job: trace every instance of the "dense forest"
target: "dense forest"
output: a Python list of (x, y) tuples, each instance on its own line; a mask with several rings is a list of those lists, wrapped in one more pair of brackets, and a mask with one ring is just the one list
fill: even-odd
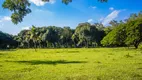
[(142, 12), (138, 12), (140, 13), (131, 14), (129, 18), (123, 21), (116, 21), (114, 20), (110, 22), (110, 26), (104, 26), (103, 24), (99, 23), (97, 23), (91, 24), (87, 22), (78, 24), (79, 25), (75, 28), (77, 29), (72, 29), (69, 27), (68, 26), (64, 27), (48, 26), (38, 27), (33, 25), (30, 30), (23, 30), (16, 35), (13, 35), (5, 33), (0, 31), (0, 48), (6, 49), (11, 48), (65, 48), (84, 47), (88, 48), (91, 47), (128, 47), (133, 45), (136, 49), (142, 41)]

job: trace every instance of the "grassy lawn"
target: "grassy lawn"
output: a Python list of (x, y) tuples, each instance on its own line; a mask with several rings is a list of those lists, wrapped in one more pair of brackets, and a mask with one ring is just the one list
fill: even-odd
[(92, 48), (88, 49), (83, 48), (79, 49), (37, 49), (36, 53), (34, 49), (21, 49), (6, 51), (0, 51), (0, 80), (142, 80), (142, 50), (129, 49), (125, 48)]

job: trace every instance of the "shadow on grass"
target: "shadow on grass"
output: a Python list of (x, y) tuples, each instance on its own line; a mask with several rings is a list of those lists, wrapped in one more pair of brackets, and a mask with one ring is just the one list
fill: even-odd
[(68, 61), (64, 60), (50, 61), (44, 61), (36, 60), (33, 60), (29, 61), (8, 61), (6, 62), (11, 62), (22, 63), (34, 65), (44, 64), (51, 65), (64, 64), (75, 64), (84, 63), (88, 63), (85, 61)]
[(2, 53), (0, 53), (0, 55), (5, 55)]

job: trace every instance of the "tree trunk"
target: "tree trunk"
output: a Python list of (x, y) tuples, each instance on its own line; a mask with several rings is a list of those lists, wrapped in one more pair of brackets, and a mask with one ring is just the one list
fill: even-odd
[(28, 41), (28, 48), (30, 48), (30, 43)]
[(54, 49), (56, 47), (56, 43), (54, 41), (53, 46)]
[(18, 42), (18, 48), (20, 48), (20, 42)]
[(37, 52), (36, 47), (36, 43), (35, 41), (34, 46), (35, 52)]
[(75, 49), (77, 47), (75, 42), (73, 41)]
[(140, 43), (135, 43), (134, 45), (136, 49), (138, 48), (139, 44)]

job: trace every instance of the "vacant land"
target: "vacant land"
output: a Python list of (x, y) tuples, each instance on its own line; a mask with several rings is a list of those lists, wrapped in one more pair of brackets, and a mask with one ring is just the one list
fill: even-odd
[(142, 50), (129, 49), (125, 48), (92, 48), (88, 49), (83, 48), (79, 49), (37, 49), (36, 53), (34, 49), (20, 49), (5, 51), (0, 51), (0, 80), (142, 80)]

